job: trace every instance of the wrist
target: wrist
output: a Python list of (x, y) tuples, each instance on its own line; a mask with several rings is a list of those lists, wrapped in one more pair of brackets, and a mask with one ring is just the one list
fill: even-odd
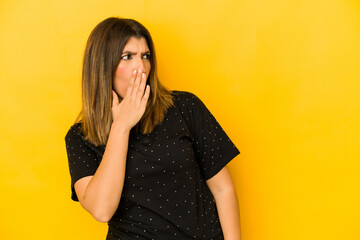
[(126, 126), (126, 125), (116, 121), (113, 121), (112, 125), (111, 126), (111, 131), (116, 131), (119, 135), (119, 133), (122, 134), (126, 134), (130, 132), (131, 128), (132, 127)]

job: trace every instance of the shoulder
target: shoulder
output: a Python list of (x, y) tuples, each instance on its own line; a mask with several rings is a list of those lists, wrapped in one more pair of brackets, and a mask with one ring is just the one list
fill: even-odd
[(181, 109), (185, 109), (190, 112), (195, 111), (193, 112), (198, 112), (209, 111), (204, 103), (198, 96), (191, 92), (185, 91), (172, 91), (173, 98), (174, 104), (178, 106)]
[(79, 149), (83, 150), (86, 149), (90, 149), (100, 154), (102, 154), (105, 148), (105, 146), (101, 145), (100, 146), (96, 146), (87, 140), (85, 138), (83, 133), (82, 132), (82, 123), (80, 122), (71, 126), (66, 135), (65, 138), (66, 147), (72, 149)]
[(173, 91), (173, 99), (174, 105), (178, 110), (180, 112), (184, 119), (188, 121), (189, 126), (199, 126), (199, 121), (203, 119), (207, 119), (209, 118), (211, 114), (207, 107), (205, 105), (200, 99), (198, 96), (193, 93), (185, 91)]
[(171, 91), (172, 96), (177, 100), (178, 99), (179, 99), (196, 98), (197, 96), (193, 93), (188, 91), (184, 91), (175, 90)]
[(66, 136), (82, 135), (81, 134), (81, 122), (78, 122), (76, 123), (70, 127), (66, 134)]
[(65, 137), (66, 138), (81, 137), (83, 136), (81, 132), (81, 126), (82, 126), (80, 122), (79, 122), (77, 123), (76, 123), (70, 127)]
[(174, 103), (181, 106), (192, 107), (196, 106), (203, 105), (203, 104), (199, 97), (193, 93), (192, 92), (184, 91), (179, 91), (174, 90), (172, 93)]

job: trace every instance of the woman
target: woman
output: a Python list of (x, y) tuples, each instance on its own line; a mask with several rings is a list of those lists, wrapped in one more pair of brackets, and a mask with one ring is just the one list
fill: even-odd
[(97, 25), (90, 35), (85, 50), (83, 63), (82, 82), (83, 105), (79, 120), (70, 129), (65, 137), (71, 177), (72, 199), (79, 202), (95, 219), (101, 222), (108, 222), (109, 227), (107, 239), (240, 239), (238, 204), (232, 180), (225, 165), (240, 153), (205, 106), (194, 94), (178, 91), (169, 91), (161, 85), (157, 77), (156, 60), (153, 42), (147, 29), (137, 21), (129, 19), (109, 18)]

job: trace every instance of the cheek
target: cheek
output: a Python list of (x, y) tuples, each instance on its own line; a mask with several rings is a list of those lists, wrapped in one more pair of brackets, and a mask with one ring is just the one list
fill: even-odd
[(151, 67), (151, 63), (149, 62), (148, 61), (145, 65), (146, 72), (149, 73), (150, 73)]
[(131, 76), (129, 75), (130, 73), (129, 67), (125, 66), (122, 66), (120, 64), (117, 68), (116, 73), (116, 75), (122, 78), (126, 78)]
[(115, 91), (123, 98), (126, 92), (127, 87), (130, 80), (131, 74), (130, 68), (122, 66), (118, 66), (117, 71), (116, 69), (115, 77), (113, 85)]

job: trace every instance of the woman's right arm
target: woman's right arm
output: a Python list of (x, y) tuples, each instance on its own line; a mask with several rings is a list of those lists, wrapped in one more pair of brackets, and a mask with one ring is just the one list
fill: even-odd
[(108, 222), (115, 212), (120, 201), (125, 177), (126, 159), (127, 155), (130, 129), (138, 123), (145, 111), (146, 106), (150, 93), (150, 89), (147, 85), (145, 90), (146, 78), (143, 74), (134, 72), (125, 96), (120, 104), (116, 93), (113, 92), (113, 103), (112, 107), (113, 121), (102, 160), (97, 170), (94, 175), (82, 178), (75, 183), (74, 187), (78, 198), (83, 208), (87, 210), (97, 221), (104, 222)]

